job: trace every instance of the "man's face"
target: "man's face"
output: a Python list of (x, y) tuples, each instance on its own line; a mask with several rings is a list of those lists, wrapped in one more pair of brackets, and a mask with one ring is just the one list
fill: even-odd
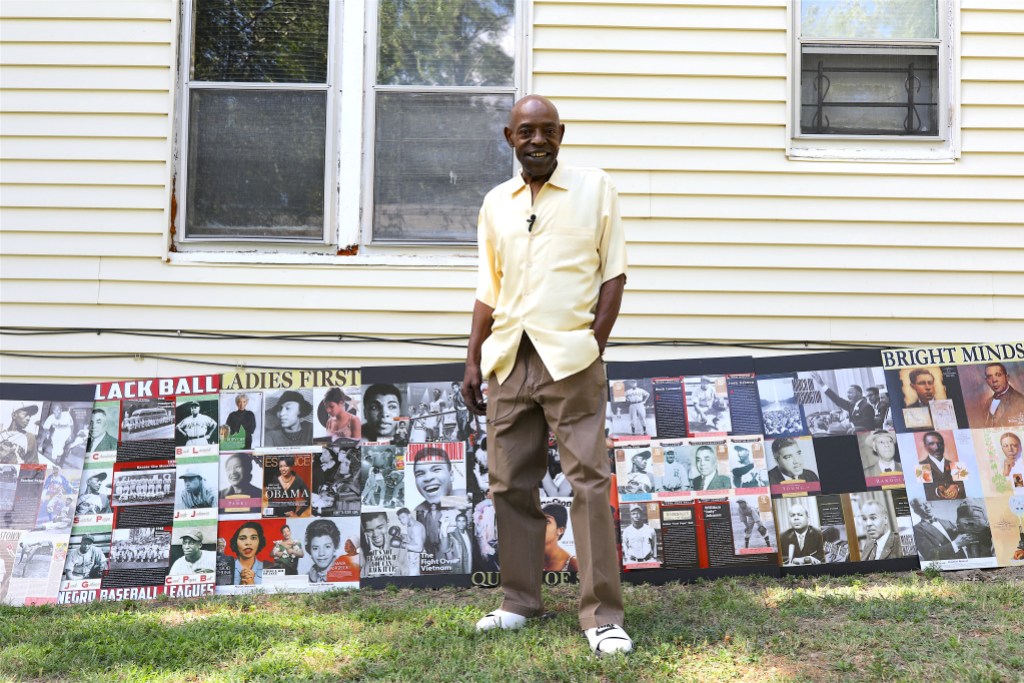
[(861, 398), (861, 392), (856, 387), (850, 386), (847, 391), (847, 399), (851, 402), (855, 402)]
[(372, 546), (380, 548), (384, 546), (386, 535), (386, 521), (384, 517), (375, 517), (364, 523), (364, 531), (369, 537)]
[(696, 453), (696, 467), (699, 473), (703, 476), (707, 476), (711, 474), (714, 468), (714, 454), (712, 450), (708, 448), (701, 448)]
[(93, 413), (90, 424), (90, 437), (94, 439), (99, 439), (106, 431), (106, 418), (105, 413), (99, 412), (101, 413)]
[(925, 403), (930, 402), (934, 399), (935, 391), (934, 379), (930, 373), (925, 373), (918, 376), (915, 380), (913, 386), (920, 400)]
[(507, 127), (504, 131), (505, 137), (509, 145), (513, 148), (517, 159), (528, 177), (535, 178), (549, 176), (555, 169), (561, 141), (564, 134), (564, 128), (554, 107), (544, 101), (535, 99), (520, 103), (515, 109)]
[(630, 515), (631, 521), (634, 526), (639, 528), (642, 524), (642, 515), (639, 509), (634, 508), (630, 511)]
[(238, 486), (243, 482), (245, 470), (240, 458), (230, 458), (225, 465), (225, 472), (229, 483), (233, 486)]
[(198, 416), (198, 415), (200, 411), (200, 407), (197, 405), (192, 405), (190, 409), (191, 410), (191, 414), (193, 417)]
[(26, 410), (19, 409), (12, 412), (12, 420), (17, 430), (24, 430), (28, 425), (31, 417)]
[(323, 571), (329, 568), (333, 562), (335, 558), (336, 549), (332, 539), (328, 534), (323, 536), (317, 536), (311, 539), (309, 551), (313, 563), (318, 571)]
[(374, 397), (367, 409), (368, 422), (377, 432), (379, 436), (391, 436), (394, 432), (396, 424), (395, 420), (400, 416), (401, 410), (399, 396), (392, 394), (381, 394)]
[(94, 494), (98, 493), (100, 489), (101, 480), (95, 477), (88, 479), (87, 482), (88, 492)]
[(223, 554), (225, 550), (226, 546), (226, 540), (223, 538), (218, 538), (217, 545), (217, 549), (218, 553)]
[(1008, 378), (1002, 366), (994, 365), (986, 368), (985, 374), (986, 382), (993, 393), (998, 394), (1006, 390), (1008, 386)]
[(928, 454), (937, 459), (941, 460), (944, 455), (944, 440), (940, 435), (930, 434), (925, 436), (923, 442)]
[(748, 463), (750, 458), (750, 454), (749, 450), (745, 449), (737, 449), (736, 451), (738, 460), (740, 464), (744, 464)]
[(1021, 441), (1014, 434), (1008, 434), (1003, 437), (1000, 442), (1001, 447), (1006, 458), (1015, 460), (1021, 453)]
[(808, 527), (807, 516), (807, 512), (801, 507), (795, 507), (790, 510), (789, 515), (791, 527), (798, 532), (801, 532)]
[(876, 540), (888, 531), (889, 525), (887, 518), (877, 504), (869, 503), (862, 508), (862, 521), (864, 525), (865, 532), (870, 539)]
[(918, 514), (925, 520), (929, 520), (933, 518), (932, 506), (927, 500), (915, 499), (914, 502)]
[(633, 459), (633, 467), (636, 472), (644, 472), (646, 469), (646, 460), (642, 456), (636, 455)]
[(457, 529), (461, 532), (466, 530), (467, 524), (467, 517), (460, 515), (456, 519), (456, 525)]
[(282, 404), (278, 410), (277, 414), (281, 427), (286, 429), (294, 426), (298, 423), (300, 408), (299, 403), (294, 401), (287, 401)]
[(93, 541), (82, 541), (80, 544), (80, 552), (84, 554), (88, 552), (93, 546)]
[(433, 397), (435, 401), (441, 398), (441, 390), (439, 389), (434, 389), (433, 392)]
[(412, 515), (408, 512), (402, 512), (398, 514), (398, 518), (400, 522), (404, 526), (408, 526)]
[(450, 466), (443, 462), (437, 461), (435, 462), (417, 462), (414, 466), (414, 473), (416, 486), (427, 502), (431, 504), (440, 503), (442, 496), (450, 495), (452, 483)]
[(183, 537), (181, 540), (181, 545), (185, 557), (190, 563), (198, 560), (201, 554), (201, 543), (191, 537)]
[(198, 477), (188, 477), (185, 479), (186, 489), (188, 492), (193, 494), (197, 494), (201, 491), (203, 482), (202, 478)]
[(780, 470), (791, 478), (797, 478), (803, 471), (802, 453), (798, 445), (790, 445), (781, 449), (777, 455), (777, 458)]
[(895, 442), (890, 436), (878, 436), (874, 442), (874, 451), (880, 460), (883, 460), (888, 462), (894, 460), (896, 451)]
[(672, 464), (675, 460), (675, 456), (674, 452), (669, 451), (671, 452), (666, 453), (665, 458), (667, 463)]
[(878, 405), (879, 401), (879, 394), (877, 389), (868, 389), (866, 393), (866, 397), (868, 401), (871, 405)]

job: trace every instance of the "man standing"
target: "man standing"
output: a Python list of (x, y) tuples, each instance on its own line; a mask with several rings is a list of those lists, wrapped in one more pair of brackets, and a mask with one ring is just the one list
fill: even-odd
[(177, 425), (176, 429), (179, 434), (178, 445), (185, 446), (204, 446), (211, 444), (211, 438), (217, 431), (217, 422), (209, 416), (201, 414), (201, 408), (198, 402), (193, 401), (189, 403), (190, 415), (182, 419)]
[(446, 520), (442, 525), (441, 549), (452, 568), (452, 572), (456, 574), (470, 574), (472, 570), (472, 547), (470, 538), (467, 531), (468, 519), (465, 513), (459, 512), (455, 518), (456, 528), (451, 530)]
[[(571, 513), (580, 569), (580, 622), (595, 653), (631, 651), (632, 643), (625, 631), (613, 521), (609, 503), (610, 471), (604, 435), (607, 383), (601, 356), (619, 311), (625, 279), (626, 258), (616, 190), (604, 171), (558, 166), (557, 157), (565, 128), (553, 103), (541, 96), (527, 96), (514, 105), (504, 135), (522, 167), (522, 174), (489, 191), (480, 213), (478, 240), (480, 258), (479, 275), (462, 392), (468, 409), (479, 415), (488, 410), (490, 481), (497, 518), (504, 600), (502, 607), (479, 620), (477, 629), (518, 628), (544, 611), (541, 597), (542, 561), (547, 522), (539, 504), (538, 485), (543, 476), (547, 428), (555, 434), (574, 495)], [(489, 379), (489, 401), (485, 404), (481, 387), (484, 377)]]
[(625, 392), (625, 399), (629, 406), (630, 428), (632, 434), (640, 433), (645, 435), (648, 433), (646, 419), (647, 415), (646, 408), (646, 403), (650, 396), (649, 392), (638, 386), (637, 380), (630, 380), (627, 388)]
[(665, 453), (664, 474), (662, 482), (661, 490), (668, 492), (675, 492), (690, 489), (690, 482), (688, 468), (681, 463), (676, 461), (675, 450), (667, 450)]
[(426, 539), (426, 530), (423, 524), (414, 518), (409, 510), (403, 507), (398, 511), (397, 516), (404, 530), (401, 534), (401, 547), (406, 553), (406, 567), (399, 569), (399, 574), (405, 576), (419, 576), (421, 572), (421, 557)]
[(892, 533), (885, 506), (873, 500), (865, 503), (861, 508), (861, 518), (866, 536), (861, 556), (861, 561), (872, 561), (903, 557), (901, 542), (898, 535)]
[[(847, 390), (847, 400), (842, 398), (826, 384), (819, 372), (812, 372), (812, 377), (818, 386), (834, 404), (847, 411), (855, 428), (860, 431), (866, 431), (875, 429), (876, 418), (875, 409), (864, 396), (862, 387), (855, 384), (849, 386)], [(877, 398), (877, 387), (874, 392)]]
[(656, 533), (643, 517), (643, 511), (641, 505), (631, 505), (630, 510), (630, 526), (624, 529), (622, 533), (623, 561), (627, 564), (645, 563), (657, 560), (657, 550)]
[(989, 428), (1020, 427), (1024, 426), (1024, 396), (1009, 384), (1007, 372), (1005, 365), (1001, 363), (991, 363), (985, 367), (985, 375), (986, 383), (993, 393), (986, 399), (984, 409), (985, 422), (984, 427)]

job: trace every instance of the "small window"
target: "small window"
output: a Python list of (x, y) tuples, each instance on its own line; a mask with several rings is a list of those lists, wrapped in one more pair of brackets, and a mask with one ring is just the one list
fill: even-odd
[(951, 157), (953, 120), (949, 113), (953, 87), (950, 39), (952, 32), (952, 11), (945, 0), (800, 0), (795, 17), (796, 24), (793, 129), (790, 152), (800, 157), (802, 150), (812, 151), (809, 157), (855, 147), (858, 154), (873, 158)]

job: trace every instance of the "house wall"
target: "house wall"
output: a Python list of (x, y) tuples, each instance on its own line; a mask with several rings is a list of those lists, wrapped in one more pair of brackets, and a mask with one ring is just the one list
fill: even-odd
[[(903, 345), (1021, 338), (1024, 313), (1024, 4), (1008, 0), (961, 0), (959, 39), (962, 152), (956, 163), (812, 162), (786, 158), (788, 8), (784, 0), (536, 1), (531, 9), (532, 89), (555, 100), (567, 125), (563, 162), (607, 168), (621, 191), (631, 270), (623, 310), (612, 341), (706, 340), (711, 342), (812, 341)], [(211, 258), (170, 253), (178, 12), (177, 2), (3, 0), (0, 33), (0, 157), (0, 298), (4, 327), (187, 330), (243, 335), (318, 333), (393, 338), (466, 334), (473, 297), (475, 259), (434, 249), (404, 256)], [(90, 333), (58, 336), (3, 334), (3, 351), (65, 356), (59, 359), (0, 356), (4, 381), (73, 381), (218, 371), (159, 357), (180, 357), (229, 366), (380, 365), (461, 360), (463, 349), (373, 341), (310, 342), (129, 336)], [(611, 360), (748, 353), (735, 347), (635, 347), (610, 349)]]

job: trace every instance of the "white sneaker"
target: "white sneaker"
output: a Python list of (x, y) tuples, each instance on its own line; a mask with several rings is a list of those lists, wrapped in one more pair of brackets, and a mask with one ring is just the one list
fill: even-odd
[(633, 642), (621, 626), (613, 624), (608, 624), (585, 630), (590, 647), (595, 654), (600, 655), (615, 653), (630, 653), (633, 649)]
[(487, 614), (476, 623), (476, 632), (482, 632), (497, 629), (512, 630), (524, 627), (528, 621), (527, 617), (499, 609)]

